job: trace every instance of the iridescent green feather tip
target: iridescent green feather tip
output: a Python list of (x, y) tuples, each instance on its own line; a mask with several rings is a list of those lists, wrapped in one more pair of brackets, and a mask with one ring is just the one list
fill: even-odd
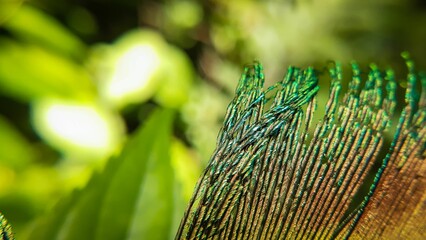
[[(340, 98), (343, 74), (340, 64), (336, 63), (327, 70), (332, 80), (328, 102), (318, 102), (319, 76), (314, 69), (289, 68), (283, 80), (271, 87), (263, 89), (264, 77), (262, 67), (258, 62), (246, 67), (236, 90), (236, 95), (228, 107), (223, 126), (219, 134), (217, 147), (209, 163), (199, 180), (179, 228), (176, 239), (382, 239), (426, 239), (426, 152), (426, 78), (417, 73), (411, 60), (405, 55), (408, 71), (405, 105), (398, 108), (397, 103), (398, 87), (393, 70), (382, 71), (373, 63), (367, 75), (362, 72), (356, 63), (352, 63), (352, 76), (346, 93)], [(314, 115), (317, 104), (325, 105), (325, 113), (318, 122)]]
[(15, 239), (11, 228), (7, 221), (1, 213), (0, 214), (0, 239), (3, 240), (11, 240)]

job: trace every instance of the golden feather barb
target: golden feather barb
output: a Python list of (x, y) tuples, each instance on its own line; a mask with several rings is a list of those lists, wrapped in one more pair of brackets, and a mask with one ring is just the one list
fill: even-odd
[(11, 228), (7, 221), (1, 213), (0, 214), (0, 239), (3, 240), (11, 240), (15, 239)]

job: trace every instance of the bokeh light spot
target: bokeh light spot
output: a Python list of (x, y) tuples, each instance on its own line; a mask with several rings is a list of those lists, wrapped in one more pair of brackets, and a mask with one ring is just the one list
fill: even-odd
[(120, 119), (104, 109), (94, 104), (90, 103), (69, 102), (51, 99), (40, 101), (33, 105), (33, 122), (38, 133), (49, 143), (58, 149), (63, 152), (82, 153), (82, 155), (90, 157), (96, 156), (100, 157), (107, 156), (115, 150), (123, 133), (123, 128)]
[(108, 137), (108, 127), (103, 118), (92, 108), (85, 106), (52, 105), (47, 109), (45, 117), (46, 117), (46, 121), (51, 130), (65, 139), (83, 147), (96, 148), (102, 149), (108, 147), (109, 138)]
[(119, 99), (139, 92), (148, 86), (149, 82), (156, 71), (160, 63), (160, 59), (155, 49), (151, 46), (146, 44), (147, 45), (136, 45), (130, 48), (117, 60), (114, 73), (108, 85), (108, 95), (113, 99)]

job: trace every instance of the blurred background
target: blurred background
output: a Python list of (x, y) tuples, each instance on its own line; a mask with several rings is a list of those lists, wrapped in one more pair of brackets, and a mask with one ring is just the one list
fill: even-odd
[[(174, 109), (177, 114), (173, 123), (173, 134), (170, 148), (173, 170), (181, 183), (184, 202), (189, 200), (194, 184), (213, 151), (227, 105), (230, 101), (244, 65), (258, 59), (264, 66), (268, 84), (279, 81), (285, 73), (287, 65), (324, 67), (330, 60), (338, 60), (348, 67), (350, 61), (356, 59), (363, 67), (374, 61), (382, 68), (391, 67), (404, 73), (398, 79), (403, 79), (406, 71), (400, 53), (408, 50), (420, 69), (426, 69), (426, 0), (330, 0), (234, 1), (212, 0), (208, 1), (182, 0), (147, 1), (143, 0), (0, 0), (0, 209), (10, 221), (18, 237), (24, 236), (39, 217), (48, 213), (56, 203), (75, 189), (83, 188), (94, 172), (101, 172), (110, 157), (118, 155), (131, 134), (140, 126), (155, 109), (162, 108)], [(327, 98), (327, 85), (322, 97)]]

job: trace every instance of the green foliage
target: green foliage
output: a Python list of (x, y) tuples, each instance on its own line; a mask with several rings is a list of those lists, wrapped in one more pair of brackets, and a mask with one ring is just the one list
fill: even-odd
[[(30, 144), (20, 132), (10, 123), (5, 119), (0, 116), (0, 131), (2, 135), (0, 139), (0, 163), (4, 165), (11, 165), (11, 167), (22, 170), (24, 168), (33, 160), (33, 156), (34, 152)], [(7, 144), (11, 142), (15, 144)]]
[(81, 59), (84, 55), (86, 47), (82, 41), (63, 26), (55, 19), (52, 17), (35, 8), (28, 5), (23, 5), (12, 17), (5, 22), (4, 27), (24, 40), (28, 42), (34, 43), (61, 54), (77, 59)]
[(0, 47), (2, 50), (0, 53), (0, 80), (1, 92), (5, 95), (12, 96), (18, 98), (22, 101), (28, 101), (43, 97), (56, 97), (85, 99), (93, 97), (94, 93), (94, 87), (86, 70), (72, 61), (52, 53), (35, 45), (17, 43), (5, 38), (0, 38)]
[(181, 215), (182, 207), (176, 209), (174, 202), (179, 200), (180, 196), (175, 196), (174, 176), (169, 155), (171, 126), (173, 119), (173, 113), (168, 110), (157, 110), (134, 135), (123, 150), (121, 155), (110, 160), (102, 173), (95, 174), (86, 187), (73, 193), (70, 197), (61, 201), (57, 207), (37, 225), (30, 234), (31, 238), (40, 239), (166, 239), (173, 235), (176, 227), (172, 221), (175, 214)]

